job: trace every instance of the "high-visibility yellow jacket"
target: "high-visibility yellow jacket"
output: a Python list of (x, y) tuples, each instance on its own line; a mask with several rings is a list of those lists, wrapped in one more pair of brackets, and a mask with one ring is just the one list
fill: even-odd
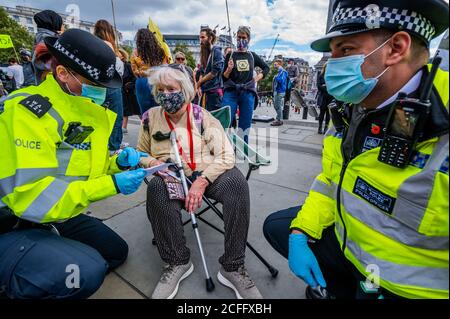
[[(405, 298), (449, 298), (449, 179), (448, 118), (449, 78), (448, 73), (440, 70), (434, 82), (435, 89), (433, 94), (431, 115), (426, 127), (426, 137), (419, 142), (413, 159), (408, 167), (401, 169), (377, 161), (382, 140), (381, 135), (370, 134), (370, 126), (380, 126), (374, 133), (382, 132), (389, 107), (368, 112), (354, 110), (350, 129), (341, 134), (330, 128), (324, 141), (323, 170), (313, 183), (309, 195), (297, 217), (291, 224), (291, 229), (299, 229), (316, 239), (321, 239), (323, 229), (335, 225), (335, 232), (346, 257), (363, 275), (373, 277), (374, 265), (379, 271), (380, 287)], [(351, 139), (350, 145), (353, 145), (352, 156), (346, 158), (344, 144)], [(425, 67), (422, 83), (429, 70)]]
[[(39, 223), (47, 223), (69, 219), (80, 214), (90, 203), (118, 194), (111, 175), (120, 171), (116, 163), (116, 156), (110, 158), (108, 148), (108, 141), (116, 117), (115, 113), (83, 97), (68, 95), (60, 87), (52, 75), (48, 75), (46, 80), (39, 86), (25, 88), (14, 92), (3, 101), (0, 107), (0, 207), (7, 206), (20, 218)], [(84, 126), (94, 127), (94, 131), (82, 144), (70, 145), (65, 142), (65, 133), (72, 122), (79, 122)], [(35, 94), (47, 99), (50, 104), (33, 102)], [(51, 107), (47, 112), (44, 104)], [(33, 101), (27, 104), (27, 98)]]

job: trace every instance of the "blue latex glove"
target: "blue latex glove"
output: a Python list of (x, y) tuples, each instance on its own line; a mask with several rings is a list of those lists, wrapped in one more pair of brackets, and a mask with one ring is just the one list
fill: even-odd
[(148, 157), (148, 154), (140, 152), (130, 147), (127, 147), (120, 153), (117, 159), (117, 162), (120, 166), (125, 167), (134, 167), (138, 165), (142, 157)]
[(127, 195), (132, 194), (138, 190), (144, 179), (146, 175), (146, 171), (141, 168), (141, 169), (119, 173), (114, 175), (117, 186), (122, 194)]
[(304, 234), (291, 234), (289, 237), (289, 255), (288, 257), (290, 270), (297, 276), (303, 280), (312, 287), (315, 288), (319, 285), (324, 288), (326, 287), (326, 283), (316, 258), (308, 245), (308, 237)]

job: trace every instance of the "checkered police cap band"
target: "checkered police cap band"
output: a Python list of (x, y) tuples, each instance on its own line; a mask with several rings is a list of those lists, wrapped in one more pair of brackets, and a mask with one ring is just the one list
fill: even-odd
[(94, 79), (98, 81), (100, 78), (101, 71), (94, 67), (81, 60), (77, 57), (76, 57), (64, 47), (58, 42), (60, 41), (56, 41), (54, 45), (54, 48), (58, 50), (60, 52), (65, 55), (76, 63), (80, 66)]
[(333, 16), (332, 25), (329, 32), (337, 30), (339, 26), (353, 24), (365, 24), (367, 29), (388, 28), (394, 28), (412, 32), (424, 38), (427, 42), (431, 41), (436, 32), (435, 28), (430, 21), (417, 12), (410, 10), (405, 10), (387, 7), (380, 8), (378, 5), (370, 5), (364, 8), (359, 7), (353, 8), (340, 8), (339, 4)]

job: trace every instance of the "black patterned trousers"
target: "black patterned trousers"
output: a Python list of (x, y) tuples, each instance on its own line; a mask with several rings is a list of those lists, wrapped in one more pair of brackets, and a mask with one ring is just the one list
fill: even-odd
[[(227, 272), (235, 271), (244, 264), (246, 246), (250, 216), (250, 201), (248, 184), (244, 176), (236, 167), (225, 172), (213, 183), (206, 188), (205, 196), (221, 203), (223, 207), (225, 238), (225, 252), (218, 260)], [(147, 193), (147, 214), (151, 224), (159, 253), (163, 261), (170, 265), (182, 265), (188, 263), (190, 256), (190, 250), (186, 246), (181, 212), (184, 207), (184, 202), (177, 200), (170, 200), (165, 184), (161, 177), (156, 176), (149, 183)]]

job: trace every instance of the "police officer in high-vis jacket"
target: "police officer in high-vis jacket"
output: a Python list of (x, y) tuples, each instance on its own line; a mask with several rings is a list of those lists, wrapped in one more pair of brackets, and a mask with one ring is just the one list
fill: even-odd
[(322, 173), (317, 177), (303, 206), (284, 210), (269, 216), (264, 225), (265, 236), (272, 246), (289, 260), (290, 270), (309, 285), (306, 291), (308, 298), (449, 298), (449, 175), (448, 123), (449, 75), (438, 68), (434, 78), (429, 103), (419, 105), (420, 98), (428, 96), (425, 89), (432, 65), (427, 65), (430, 57), (430, 41), (448, 29), (449, 9), (445, 0), (337, 0), (333, 6), (334, 14), (331, 27), (326, 36), (312, 43), (312, 49), (322, 52), (332, 51), (325, 74), (327, 89), (337, 100), (351, 105), (351, 116), (348, 127), (341, 133), (332, 128), (327, 132), (324, 144)]
[(52, 72), (41, 85), (28, 87), (14, 92), (0, 102), (0, 294), (10, 298), (86, 298), (99, 288), (107, 272), (124, 263), (128, 253), (128, 247), (123, 239), (97, 219), (82, 214), (90, 203), (121, 193), (126, 195), (136, 191), (144, 179), (145, 170), (129, 170), (137, 165), (142, 154), (130, 148), (124, 150), (117, 156), (109, 157), (108, 140), (117, 114), (101, 106), (105, 100), (106, 88), (120, 88), (123, 82), (115, 69), (116, 57), (110, 48), (101, 40), (87, 32), (72, 28), (59, 38), (46, 38), (45, 43), (53, 58), (51, 62)]

